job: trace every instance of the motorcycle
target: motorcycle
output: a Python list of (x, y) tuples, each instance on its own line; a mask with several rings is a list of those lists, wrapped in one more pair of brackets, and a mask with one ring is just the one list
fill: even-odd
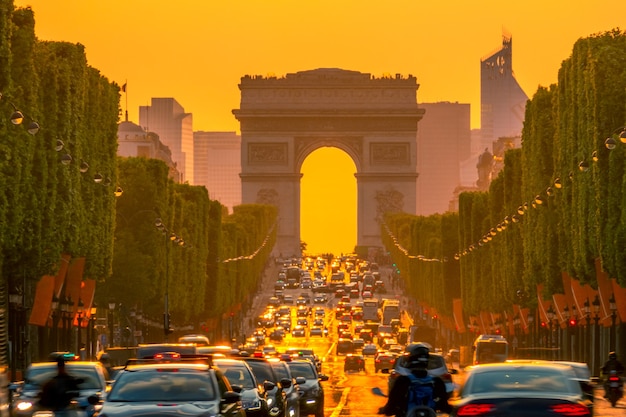
[[(431, 408), (427, 406), (415, 406), (405, 417), (437, 417), (437, 413)], [(370, 390), (374, 395), (381, 396), (386, 398), (388, 397), (379, 387), (375, 387)]]
[(623, 382), (621, 378), (616, 371), (612, 370), (608, 375), (607, 386), (607, 398), (611, 404), (612, 407), (615, 407), (618, 401), (623, 395)]

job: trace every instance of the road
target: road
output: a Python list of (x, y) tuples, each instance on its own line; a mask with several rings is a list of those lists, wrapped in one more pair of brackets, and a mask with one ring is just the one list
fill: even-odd
[[(345, 373), (343, 369), (345, 356), (335, 354), (336, 340), (336, 326), (333, 309), (337, 301), (331, 296), (329, 302), (324, 305), (327, 312), (324, 323), (331, 329), (328, 337), (315, 336), (311, 337), (293, 337), (289, 335), (280, 343), (273, 343), (279, 352), (288, 347), (304, 347), (313, 348), (322, 360), (322, 373), (329, 376), (329, 380), (323, 383), (325, 391), (325, 417), (351, 416), (368, 417), (377, 416), (377, 411), (385, 402), (385, 398), (376, 396), (370, 392), (373, 387), (378, 387), (387, 393), (387, 375), (374, 372), (374, 357), (366, 357), (366, 367), (364, 372), (353, 372)], [(604, 398), (602, 388), (597, 388), (595, 394), (595, 405), (594, 416), (599, 417), (606, 417), (623, 416), (626, 412), (626, 399), (622, 399), (614, 409)], [(253, 308), (254, 318), (266, 308), (267, 302), (273, 294), (273, 286), (279, 270), (279, 266), (273, 264), (266, 272), (263, 286), (266, 290), (256, 298)], [(284, 294), (291, 294), (296, 298), (302, 290), (286, 290)], [(463, 373), (461, 369), (458, 374), (453, 377), (456, 383), (460, 383), (463, 377)], [(292, 309), (292, 319), (295, 324), (295, 313), (296, 305)], [(248, 335), (255, 329), (249, 328)], [(390, 298), (395, 294), (388, 294)], [(382, 272), (383, 277), (388, 276)], [(443, 417), (447, 414), (439, 414)]]

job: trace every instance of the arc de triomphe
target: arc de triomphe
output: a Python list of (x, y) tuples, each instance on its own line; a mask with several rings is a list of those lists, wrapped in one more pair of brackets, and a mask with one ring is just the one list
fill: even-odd
[(401, 211), (412, 214), (416, 213), (416, 141), (417, 125), (424, 111), (417, 107), (417, 80), (412, 75), (374, 78), (370, 74), (338, 69), (316, 69), (288, 74), (284, 77), (243, 76), (239, 86), (241, 93), (240, 109), (232, 110), (240, 124), (241, 138), (241, 163), (242, 203), (274, 204), (279, 210), (277, 240), (274, 253), (288, 256), (300, 254), (300, 186), (302, 164), (310, 153), (321, 147), (334, 147), (345, 151), (355, 162), (357, 185), (357, 247), (381, 247), (380, 215), (386, 211)]

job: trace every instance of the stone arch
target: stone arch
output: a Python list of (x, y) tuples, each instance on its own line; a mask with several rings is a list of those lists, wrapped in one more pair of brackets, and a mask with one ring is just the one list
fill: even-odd
[(329, 68), (288, 74), (283, 78), (254, 76), (243, 76), (239, 87), (241, 91), (240, 109), (232, 110), (241, 127), (242, 202), (273, 204), (279, 208), (279, 222), (275, 254), (299, 255), (300, 241), (300, 185), (302, 164), (308, 155), (322, 147), (335, 147), (347, 153), (355, 163), (357, 184), (357, 246), (367, 248), (382, 246), (380, 220), (383, 212), (391, 210), (416, 214), (416, 143), (417, 125), (424, 112), (417, 107), (417, 82), (414, 76), (401, 76), (376, 78), (366, 73)]

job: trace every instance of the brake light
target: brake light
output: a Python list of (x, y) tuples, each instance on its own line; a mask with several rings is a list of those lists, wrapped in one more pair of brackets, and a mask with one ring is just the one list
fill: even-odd
[(492, 404), (468, 404), (460, 407), (457, 411), (457, 416), (461, 417), (476, 416), (480, 416), (490, 412), (494, 410), (495, 406)]
[(552, 410), (560, 415), (565, 416), (580, 417), (585, 416), (589, 416), (589, 411), (587, 407), (583, 405), (579, 404), (558, 404), (551, 407)]
[(620, 378), (617, 376), (610, 376), (609, 379), (609, 381), (620, 381)]
[(181, 357), (180, 353), (176, 352), (167, 352), (163, 353), (157, 353), (152, 357), (156, 360), (167, 360), (165, 359), (173, 360), (177, 360), (181, 358)]

